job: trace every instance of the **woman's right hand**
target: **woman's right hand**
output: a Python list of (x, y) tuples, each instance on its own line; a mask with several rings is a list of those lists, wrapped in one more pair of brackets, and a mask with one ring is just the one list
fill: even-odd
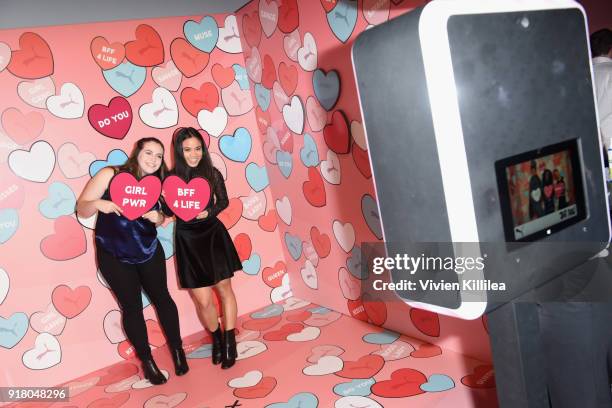
[(117, 215), (119, 216), (121, 215), (123, 211), (122, 210), (118, 205), (113, 202), (108, 200), (98, 199), (96, 202), (96, 209), (101, 212), (107, 214), (113, 212)]

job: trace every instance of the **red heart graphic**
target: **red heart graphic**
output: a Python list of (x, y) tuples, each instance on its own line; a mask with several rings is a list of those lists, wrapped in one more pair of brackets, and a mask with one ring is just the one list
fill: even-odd
[(49, 46), (42, 37), (35, 33), (31, 32), (27, 32), (20, 35), (19, 42), (20, 49), (12, 52), (10, 62), (7, 67), (8, 71), (14, 75), (26, 79), (36, 79), (50, 76), (54, 71), (54, 64), (52, 52)]
[(262, 398), (267, 396), (273, 391), (277, 384), (276, 378), (270, 377), (263, 377), (258, 384), (250, 387), (240, 388), (234, 390), (234, 395), (238, 398), (251, 399)]
[(254, 319), (246, 321), (242, 323), (242, 327), (247, 330), (260, 331), (264, 331), (269, 329), (273, 327), (277, 324), (282, 320), (282, 316), (281, 315), (275, 316), (268, 318), (258, 319)]
[(99, 386), (103, 386), (110, 385), (128, 378), (138, 373), (139, 369), (136, 365), (129, 363), (118, 365), (113, 366), (108, 370), (107, 374), (100, 378), (100, 379), (96, 385)]
[(383, 367), (385, 363), (385, 361), (383, 357), (379, 355), (367, 355), (360, 358), (356, 361), (344, 361), (344, 365), (342, 370), (335, 373), (337, 376), (351, 379), (370, 378), (377, 374)]
[(286, 320), (290, 322), (303, 322), (308, 319), (312, 316), (312, 312), (311, 312), (307, 310), (298, 310), (290, 312), (286, 316)]
[(21, 179), (15, 176), (11, 172), (5, 171), (0, 182), (0, 209), (10, 208), (15, 209), (20, 209), (22, 206), (24, 201), (25, 195), (24, 185)]
[(63, 261), (75, 258), (85, 253), (87, 248), (84, 230), (75, 218), (65, 215), (55, 219), (54, 226), (55, 233), (46, 237), (41, 241), (40, 248), (44, 256), (52, 260)]
[(11, 107), (5, 110), (2, 114), (1, 120), (3, 129), (4, 129), (9, 137), (16, 143), (20, 145), (25, 145), (39, 137), (44, 127), (45, 121), (43, 116), (37, 112), (30, 112), (24, 115), (19, 109)]
[(277, 261), (274, 267), (267, 267), (263, 269), (262, 274), (262, 278), (265, 284), (273, 288), (280, 287), (282, 284), (282, 278), (287, 272), (285, 263), (281, 261)]
[(299, 333), (303, 330), (305, 326), (299, 323), (289, 323), (289, 324), (282, 325), (280, 329), (266, 333), (263, 338), (269, 341), (281, 341), (286, 340), (288, 336), (292, 334)]
[(267, 131), (267, 128), (270, 126), (271, 122), (270, 111), (263, 112), (259, 106), (257, 106), (255, 114), (257, 123), (258, 126), (261, 134), (265, 135)]
[(145, 24), (140, 24), (135, 30), (136, 40), (126, 43), (125, 48), (125, 55), (128, 61), (129, 61), (135, 65), (146, 67), (158, 65), (164, 63), (164, 49), (162, 40), (160, 36), (154, 28)]
[(331, 244), (329, 236), (326, 234), (321, 234), (316, 226), (313, 226), (310, 231), (310, 235), (312, 243), (316, 251), (320, 258), (324, 258), (328, 256), (330, 252), (331, 248)]
[(245, 14), (242, 19), (244, 35), (247, 43), (251, 47), (257, 47), (259, 44), (261, 39), (262, 29), (259, 19), (258, 12), (254, 12), (251, 17), (247, 14)]
[(408, 368), (403, 368), (394, 371), (391, 375), (391, 380), (379, 381), (371, 387), (371, 392), (379, 397), (390, 398), (398, 398), (414, 396), (425, 392), (419, 388), (421, 385), (427, 382), (427, 377), (419, 371)]
[(130, 392), (124, 392), (126, 393), (121, 393), (109, 398), (101, 398), (94, 401), (86, 407), (88, 408), (117, 408), (125, 404), (129, 400), (130, 396)]
[(308, 167), (308, 181), (304, 182), (302, 187), (303, 193), (306, 199), (312, 206), (317, 207), (323, 207), (326, 203), (326, 195), (325, 188), (322, 177), (318, 171), (315, 167)]
[(235, 78), (235, 72), (232, 67), (224, 67), (220, 64), (214, 64), (211, 70), (212, 75), (213, 79), (220, 88), (225, 88), (231, 85)]
[(273, 232), (276, 228), (278, 222), (276, 210), (271, 210), (265, 215), (260, 216), (258, 220), (258, 224), (263, 231)]
[(362, 150), (357, 144), (353, 144), (352, 152), (352, 156), (357, 168), (364, 177), (368, 179), (371, 178), (371, 170), (368, 153), (366, 150)]
[(352, 317), (362, 321), (368, 322), (368, 316), (360, 298), (356, 300), (347, 300), (347, 307), (349, 312)]
[(285, 151), (286, 152), (293, 153), (293, 135), (285, 125), (283, 125), (283, 126), (279, 132), (278, 131), (279, 142), (281, 146), (281, 150)]
[(251, 257), (252, 245), (250, 237), (244, 233), (239, 233), (234, 239), (234, 244), (236, 248), (238, 254), (241, 261), (247, 260)]
[(100, 68), (104, 70), (108, 70), (116, 67), (123, 62), (125, 55), (125, 46), (121, 43), (117, 42), (110, 44), (104, 37), (98, 36), (92, 40), (90, 47), (91, 53), (95, 61)]
[(384, 302), (372, 297), (370, 294), (367, 293), (363, 295), (363, 304), (365, 308), (367, 314), (369, 318), (374, 325), (380, 326), (384, 324), (387, 318), (387, 308)]
[(279, 65), (279, 76), (280, 84), (287, 96), (291, 96), (294, 92), (297, 86), (298, 82), (298, 72), (297, 68), (293, 65), (289, 65), (282, 62)]
[(299, 12), (298, 7), (297, 0), (283, 0), (279, 8), (279, 13), (277, 25), (280, 30), (284, 33), (290, 33), (297, 29), (299, 25)]
[(130, 220), (134, 220), (149, 211), (157, 202), (160, 196), (161, 190), (161, 181), (155, 176), (150, 175), (138, 180), (130, 173), (122, 172), (114, 176), (110, 183), (109, 189), (112, 201), (120, 207), (123, 211), (123, 216)]
[(436, 313), (419, 309), (414, 308), (410, 310), (410, 316), (411, 320), (416, 328), (423, 333), (429, 336), (434, 337), (439, 337), (440, 333), (440, 327), (439, 318)]
[(217, 218), (222, 222), (227, 229), (229, 229), (235, 225), (240, 219), (242, 214), (243, 209), (243, 205), (242, 201), (238, 198), (230, 198), (228, 207), (225, 210), (218, 214)]
[(147, 319), (146, 324), (148, 339), (149, 344), (154, 346), (159, 347), (163, 346), (166, 342), (166, 340), (159, 324), (157, 321), (151, 319)]
[(211, 198), (211, 189), (208, 181), (203, 178), (198, 177), (194, 178), (187, 183), (178, 176), (173, 175), (168, 177), (164, 180), (162, 189), (164, 193), (164, 197), (167, 204), (174, 214), (185, 221), (189, 221), (193, 219), (206, 208)]
[(190, 87), (185, 87), (181, 93), (181, 101), (186, 110), (193, 116), (197, 117), (199, 111), (205, 109), (212, 112), (218, 105), (219, 101), (219, 94), (215, 85), (210, 82), (205, 82), (197, 89)]
[(134, 347), (128, 340), (125, 340), (118, 344), (117, 350), (119, 354), (123, 359), (127, 360), (136, 358), (136, 351)]
[(267, 53), (263, 59), (263, 66), (261, 83), (265, 88), (272, 89), (273, 85), (277, 78), (276, 73), (275, 66), (273, 60)]
[(472, 388), (495, 388), (495, 376), (493, 367), (490, 365), (479, 365), (473, 369), (472, 373), (462, 378), (461, 382), (465, 385)]
[(442, 354), (442, 350), (439, 346), (427, 343), (420, 345), (419, 350), (412, 351), (410, 355), (415, 358), (428, 358), (437, 356)]
[(193, 46), (183, 38), (177, 38), (172, 41), (170, 49), (171, 57), (177, 67), (185, 77), (192, 77), (203, 71), (209, 63), (209, 54), (199, 50)]
[(321, 3), (326, 13), (328, 13), (335, 8), (337, 4), (337, 0), (320, 0)]
[(52, 293), (52, 302), (57, 311), (67, 318), (74, 318), (85, 310), (91, 301), (92, 293), (90, 288), (86, 286), (80, 286), (73, 290), (69, 287), (65, 285), (60, 285), (55, 288)]
[(130, 129), (132, 122), (132, 109), (127, 99), (118, 96), (111, 99), (108, 106), (100, 104), (95, 104), (90, 107), (88, 111), (88, 120), (92, 127), (98, 132), (105, 136), (115, 139), (123, 139)]
[(324, 135), (324, 139), (329, 148), (336, 153), (341, 154), (348, 153), (350, 148), (350, 137), (349, 124), (344, 112), (340, 110), (336, 110), (333, 114), (331, 123), (325, 126), (323, 131)]

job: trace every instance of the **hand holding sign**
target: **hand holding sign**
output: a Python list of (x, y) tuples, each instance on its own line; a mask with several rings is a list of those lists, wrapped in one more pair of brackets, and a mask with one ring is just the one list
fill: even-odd
[(161, 190), (161, 181), (155, 176), (148, 175), (138, 181), (132, 174), (123, 172), (114, 176), (110, 184), (110, 193), (112, 201), (120, 207), (124, 216), (130, 220), (134, 220), (146, 213), (156, 204), (159, 198)]
[(211, 198), (211, 189), (209, 183), (203, 178), (194, 178), (188, 184), (179, 177), (174, 175), (166, 178), (163, 184), (163, 191), (166, 202), (175, 215), (185, 221), (189, 221), (205, 210)]

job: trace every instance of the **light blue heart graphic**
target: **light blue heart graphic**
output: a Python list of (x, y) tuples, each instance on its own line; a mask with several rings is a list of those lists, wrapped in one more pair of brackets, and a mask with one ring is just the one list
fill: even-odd
[(272, 304), (267, 306), (262, 310), (255, 312), (250, 315), (252, 319), (263, 319), (272, 317), (279, 316), (284, 312), (283, 306), (276, 304)]
[(149, 306), (150, 304), (150, 300), (147, 295), (146, 295), (144, 291), (141, 292), (141, 297), (143, 305), (143, 309)]
[(25, 335), (28, 329), (29, 319), (26, 313), (18, 312), (13, 314), (10, 318), (6, 319), (0, 316), (0, 346), (9, 349), (18, 344)]
[(246, 177), (248, 183), (255, 192), (261, 191), (269, 185), (269, 180), (265, 166), (259, 166), (255, 163), (249, 163), (246, 168)]
[(288, 402), (284, 402), (269, 404), (265, 408), (318, 408), (318, 399), (314, 394), (310, 393), (298, 393), (291, 398)]
[(108, 70), (103, 70), (103, 75), (106, 81), (111, 87), (114, 90), (124, 97), (129, 97), (139, 90), (144, 83), (146, 78), (146, 68), (134, 65), (127, 60), (116, 67)]
[(183, 29), (185, 37), (190, 44), (202, 51), (210, 53), (216, 45), (218, 40), (219, 32), (218, 26), (214, 18), (210, 16), (206, 16), (198, 23), (194, 21), (190, 20), (185, 23)]
[(245, 128), (241, 127), (236, 129), (233, 135), (225, 135), (220, 138), (219, 143), (219, 147), (222, 153), (229, 159), (236, 162), (245, 162), (247, 159), (250, 153), (252, 145), (252, 140), (249, 131)]
[(287, 179), (290, 177), (292, 170), (292, 156), (290, 153), (280, 150), (278, 150), (276, 154), (277, 164), (282, 175)]
[(235, 80), (238, 82), (240, 89), (244, 90), (248, 90), (250, 87), (250, 85), (246, 69), (242, 65), (238, 64), (233, 64), (232, 67), (235, 73)]
[(351, 251), (351, 256), (347, 259), (346, 264), (349, 271), (352, 275), (358, 279), (363, 280), (368, 278), (369, 272), (367, 268), (362, 268), (362, 255), (360, 247), (356, 245)]
[(315, 142), (313, 138), (310, 134), (306, 133), (304, 135), (304, 147), (300, 151), (300, 156), (301, 160), (305, 167), (316, 167), (319, 163), (319, 157), (317, 147)]
[(375, 384), (376, 381), (372, 378), (367, 379), (355, 379), (349, 382), (337, 384), (333, 389), (333, 392), (338, 395), (343, 397), (350, 396), (361, 396), (365, 397), (371, 394), (371, 386)]
[(249, 259), (242, 261), (243, 271), (244, 272), (249, 275), (256, 275), (259, 273), (261, 265), (261, 259), (259, 255), (255, 253), (252, 253)]
[(338, 99), (340, 91), (340, 80), (336, 70), (329, 71), (326, 75), (322, 69), (317, 69), (313, 75), (313, 87), (315, 95), (323, 108), (329, 111), (334, 107)]
[(7, 242), (16, 232), (19, 226), (19, 217), (18, 212), (14, 209), (4, 209), (0, 211), (0, 244)]
[(320, 306), (318, 307), (307, 309), (313, 314), (326, 314), (330, 312), (332, 310), (325, 307)]
[(363, 215), (366, 223), (372, 232), (378, 239), (382, 239), (382, 229), (381, 227), (377, 204), (373, 197), (367, 194), (362, 197), (362, 201), (361, 206)]
[(378, 345), (386, 344), (390, 344), (397, 340), (401, 334), (386, 330), (380, 333), (371, 333), (363, 336), (363, 341), (372, 344), (380, 344)]
[(288, 232), (286, 232), (284, 237), (286, 245), (293, 259), (297, 261), (300, 257), (302, 253), (302, 243), (301, 239), (297, 236), (292, 235)]
[(347, 41), (351, 35), (355, 27), (358, 13), (357, 7), (357, 1), (347, 0), (339, 0), (335, 8), (327, 14), (327, 20), (335, 36), (343, 43)]
[(175, 223), (174, 221), (165, 226), (161, 226), (157, 227), (157, 237), (161, 244), (165, 255), (165, 259), (168, 259), (174, 255), (174, 229)]
[(201, 346), (192, 352), (188, 354), (187, 355), (186, 357), (190, 359), (197, 359), (208, 358), (212, 356), (212, 344), (206, 344)]
[(127, 161), (128, 157), (126, 153), (120, 149), (114, 149), (108, 153), (106, 160), (97, 160), (91, 163), (89, 168), (89, 172), (91, 177), (95, 176), (102, 168), (109, 166), (118, 166), (123, 164)]
[(265, 112), (269, 107), (271, 100), (271, 91), (260, 84), (258, 82), (255, 86), (255, 94), (257, 102), (261, 109)]
[(420, 385), (421, 390), (428, 392), (440, 392), (449, 390), (455, 387), (454, 381), (448, 376), (441, 374), (434, 374), (429, 377), (428, 382)]
[(74, 213), (76, 201), (75, 195), (68, 185), (60, 182), (53, 182), (49, 187), (49, 193), (47, 198), (40, 202), (39, 207), (40, 213), (45, 217), (51, 219), (55, 219), (63, 215), (69, 215)]

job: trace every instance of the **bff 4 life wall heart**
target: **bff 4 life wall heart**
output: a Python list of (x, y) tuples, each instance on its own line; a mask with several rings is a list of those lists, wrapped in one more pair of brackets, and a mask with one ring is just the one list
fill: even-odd
[(149, 211), (157, 202), (160, 196), (161, 190), (161, 181), (156, 176), (148, 175), (139, 180), (129, 173), (122, 172), (114, 176), (110, 183), (110, 193), (112, 201), (120, 207), (123, 211), (123, 215), (130, 220), (134, 220)]
[(163, 185), (164, 196), (167, 204), (174, 213), (178, 217), (185, 221), (190, 221), (206, 208), (211, 198), (211, 189), (208, 181), (203, 178), (194, 178), (187, 183), (177, 176), (172, 175), (165, 179)]

